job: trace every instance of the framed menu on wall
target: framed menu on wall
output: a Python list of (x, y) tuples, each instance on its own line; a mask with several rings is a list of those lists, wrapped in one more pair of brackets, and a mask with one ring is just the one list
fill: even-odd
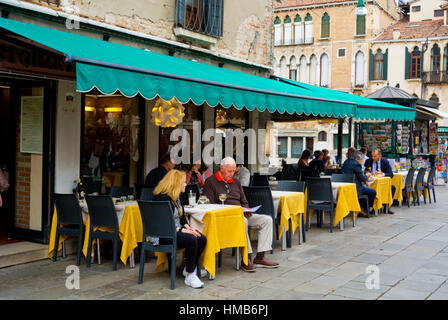
[(42, 154), (43, 140), (43, 115), (44, 101), (43, 96), (21, 96), (21, 116), (20, 139), (20, 152), (25, 153)]

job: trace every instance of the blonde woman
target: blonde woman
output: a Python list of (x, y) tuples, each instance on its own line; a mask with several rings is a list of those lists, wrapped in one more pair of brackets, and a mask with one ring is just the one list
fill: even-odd
[[(186, 266), (183, 273), (186, 277), (185, 284), (194, 288), (200, 288), (204, 287), (204, 283), (196, 276), (196, 269), (200, 256), (206, 245), (206, 238), (198, 229), (190, 227), (183, 213), (182, 206), (179, 199), (180, 193), (185, 192), (186, 182), (186, 173), (178, 170), (173, 169), (168, 172), (158, 184), (154, 191), (154, 201), (169, 201), (172, 206), (173, 210), (177, 234), (177, 244), (178, 248), (185, 248)], [(160, 239), (159, 244), (167, 244), (168, 239)]]

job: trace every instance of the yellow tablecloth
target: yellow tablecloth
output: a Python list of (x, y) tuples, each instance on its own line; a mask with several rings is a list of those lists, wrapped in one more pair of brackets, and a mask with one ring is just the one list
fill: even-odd
[[(203, 233), (207, 239), (206, 246), (203, 253), (203, 257), (202, 266), (214, 277), (216, 272), (215, 267), (215, 256), (221, 249), (233, 247), (241, 247), (244, 264), (248, 265), (248, 255), (246, 231), (244, 221), (243, 207), (235, 206), (209, 211), (207, 211), (202, 220), (204, 223)], [(167, 260), (167, 253), (156, 253), (157, 258), (156, 270), (160, 271)]]
[(281, 239), (283, 230), (283, 226), (285, 226), (287, 232), (289, 229), (289, 224), (288, 222), (291, 218), (292, 226), (292, 233), (294, 234), (295, 230), (300, 226), (301, 222), (300, 215), (305, 213), (305, 196), (303, 192), (295, 192), (290, 194), (280, 196), (278, 207), (278, 212), (281, 216), (280, 217), (280, 227), (279, 236)]
[[(348, 183), (338, 187), (337, 199), (335, 215), (334, 222), (334, 227), (345, 217), (351, 213), (349, 212), (355, 212), (356, 217), (361, 210), (359, 203), (356, 186), (356, 184)], [(349, 217), (352, 219), (354, 217)]]
[[(57, 218), (57, 213), (56, 208), (55, 208), (52, 220), (51, 227), (50, 235), (48, 252), (48, 256), (49, 258), (53, 258), (55, 245), (56, 236)], [(65, 235), (61, 235), (59, 236), (58, 247), (58, 251), (62, 251), (62, 242), (68, 238), (69, 237)]]
[(374, 179), (376, 180), (368, 187), (374, 189), (377, 193), (374, 202), (373, 206), (374, 210), (378, 210), (381, 209), (384, 204), (388, 205), (390, 207), (393, 203), (392, 193), (391, 188), (391, 178), (389, 177), (379, 177)]
[(393, 200), (397, 200), (398, 202), (402, 202), (403, 198), (402, 189), (403, 191), (404, 186), (405, 176), (399, 173), (394, 173), (394, 175), (392, 179), (391, 178), (391, 183), (396, 189), (395, 193), (393, 197)]

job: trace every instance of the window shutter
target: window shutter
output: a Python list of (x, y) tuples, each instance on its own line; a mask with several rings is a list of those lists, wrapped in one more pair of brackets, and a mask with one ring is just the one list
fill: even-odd
[(405, 49), (405, 79), (410, 79), (410, 69), (411, 59), (409, 51), (407, 47)]
[(386, 49), (385, 53), (383, 55), (383, 80), (387, 80), (388, 61), (388, 49)]
[(176, 18), (177, 25), (184, 26), (185, 12), (185, 0), (177, 0), (177, 20)]
[(366, 18), (365, 15), (359, 15), (357, 16), (356, 25), (356, 34), (359, 35), (363, 35), (366, 33), (365, 18)]
[(204, 11), (205, 18), (203, 22), (205, 28), (204, 29), (206, 33), (217, 37), (222, 35), (222, 31), (223, 9), (223, 0), (210, 0), (212, 1), (205, 2)]
[(369, 51), (369, 81), (373, 81), (374, 77), (374, 58), (371, 48)]

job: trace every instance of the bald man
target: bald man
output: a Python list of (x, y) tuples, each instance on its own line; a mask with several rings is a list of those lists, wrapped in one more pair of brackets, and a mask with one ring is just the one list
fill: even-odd
[[(221, 160), (220, 170), (206, 180), (204, 186), (204, 193), (210, 201), (210, 203), (220, 204), (219, 194), (226, 193), (227, 197), (224, 204), (235, 205), (239, 205), (248, 209), (249, 205), (240, 182), (236, 179), (233, 179), (236, 169), (236, 164), (234, 158), (228, 157)], [(278, 263), (270, 261), (264, 256), (265, 252), (272, 250), (273, 222), (271, 217), (266, 215), (244, 212), (247, 237), (248, 253), (252, 253), (252, 246), (249, 238), (248, 225), (253, 229), (258, 230), (258, 252), (252, 264), (249, 258), (248, 265), (241, 265), (243, 271), (254, 272), (256, 267), (273, 268), (278, 268)]]

